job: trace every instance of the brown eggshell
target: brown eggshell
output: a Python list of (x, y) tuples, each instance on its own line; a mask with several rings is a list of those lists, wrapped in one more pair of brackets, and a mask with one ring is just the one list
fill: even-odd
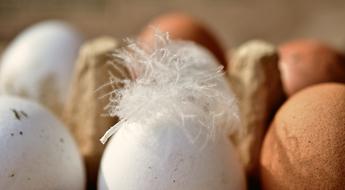
[(220, 43), (209, 29), (204, 25), (200, 22), (194, 18), (188, 15), (182, 13), (176, 12), (171, 13), (165, 14), (158, 16), (149, 22), (145, 28), (141, 32), (138, 36), (139, 40), (144, 43), (149, 44), (153, 42), (154, 32), (156, 31), (151, 27), (157, 27), (160, 31), (165, 32), (169, 32), (171, 39), (188, 40), (193, 41), (209, 49), (215, 56), (225, 68), (227, 63), (225, 53)]
[(300, 90), (308, 86), (319, 83), (326, 82), (345, 82), (345, 58), (341, 53), (325, 44), (314, 40), (298, 40), (290, 42), (281, 45), (279, 49), (280, 53), (280, 60), (279, 65), (281, 70), (283, 83), (285, 92), (289, 95), (291, 95)]
[(261, 154), (260, 164), (262, 189), (269, 190), (284, 190), (291, 189), (295, 190), (306, 189), (344, 189), (345, 185), (345, 99), (345, 85), (334, 83), (325, 83), (306, 88), (293, 96), (280, 108), (265, 138)]

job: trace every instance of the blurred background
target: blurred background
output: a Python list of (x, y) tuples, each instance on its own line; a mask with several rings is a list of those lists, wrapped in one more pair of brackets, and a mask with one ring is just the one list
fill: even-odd
[(292, 39), (305, 37), (316, 38), (332, 44), (341, 49), (345, 50), (345, 1), (341, 0), (172, 0), (168, 1), (158, 0), (0, 0), (0, 50), (24, 28), (36, 22), (48, 19), (61, 19), (69, 22), (74, 25), (89, 38), (106, 34), (119, 38), (134, 36), (146, 25), (149, 20), (158, 15), (169, 11), (178, 10), (188, 13), (202, 20), (218, 37), (227, 49), (235, 47), (248, 40), (255, 38), (260, 38), (276, 44)]

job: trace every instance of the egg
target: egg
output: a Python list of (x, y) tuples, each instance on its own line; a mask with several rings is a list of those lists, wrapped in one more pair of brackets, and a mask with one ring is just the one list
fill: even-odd
[(291, 95), (304, 88), (311, 85), (326, 82), (345, 82), (345, 57), (340, 52), (324, 43), (314, 40), (295, 40), (281, 45), (279, 48), (280, 56), (279, 64), (282, 75), (282, 80), (285, 92), (289, 95)]
[(85, 175), (82, 160), (75, 143), (70, 134), (60, 121), (59, 121), (47, 110), (35, 102), (14, 97), (1, 96), (0, 99), (0, 183), (0, 189), (12, 190), (27, 189), (43, 190), (50, 189), (60, 189), (81, 190), (85, 189)]
[(225, 67), (227, 62), (225, 53), (221, 44), (217, 37), (213, 34), (209, 28), (200, 21), (193, 17), (183, 13), (177, 12), (172, 12), (160, 15), (150, 21), (144, 29), (139, 33), (138, 38), (141, 41), (145, 44), (152, 44), (154, 37), (154, 31), (153, 27), (157, 27), (160, 31), (165, 32), (169, 32), (172, 39), (178, 40), (182, 40), (193, 41), (209, 49), (217, 58), (220, 63)]
[[(212, 189), (223, 190), (245, 190), (244, 174), (233, 146), (230, 142), (220, 139), (215, 142), (211, 142), (202, 148), (203, 141), (193, 143), (187, 138), (183, 129), (177, 125), (172, 126), (163, 117), (158, 122), (164, 124), (161, 126), (155, 124), (148, 129), (137, 123), (130, 124), (121, 129), (117, 133), (107, 146), (102, 159), (100, 172), (98, 190), (105, 190), (119, 189), (126, 190), (137, 189), (146, 190), (208, 190)], [(197, 132), (201, 126), (195, 122), (185, 122), (190, 131)]]
[(326, 83), (309, 87), (300, 91), (294, 95), (280, 108), (273, 121), (265, 138), (262, 149), (260, 165), (262, 186), (264, 190), (307, 189), (343, 189), (345, 186), (345, 153), (345, 85), (337, 83)]
[(212, 189), (223, 190), (241, 190), (246, 189), (244, 171), (238, 157), (236, 150), (228, 138), (228, 134), (239, 127), (238, 109), (235, 98), (225, 80), (216, 60), (208, 50), (192, 42), (170, 41), (168, 36), (156, 36), (156, 40), (162, 40), (159, 46), (152, 52), (147, 52), (136, 43), (128, 45), (126, 49), (115, 54), (127, 65), (136, 67), (139, 62), (142, 71), (134, 81), (124, 81), (124, 88), (115, 90), (110, 99), (113, 114), (119, 116), (120, 121), (106, 133), (102, 141), (114, 134), (106, 148), (102, 158), (98, 184), (99, 190), (113, 189), (130, 190), (134, 189), (147, 190), (208, 190)]
[(7, 95), (15, 95), (28, 98), (40, 102), (57, 114), (60, 114), (63, 105), (68, 91), (75, 60), (78, 54), (79, 48), (82, 42), (82, 35), (71, 26), (61, 21), (46, 21), (34, 25), (25, 30), (16, 37), (10, 44), (3, 53), (0, 65), (0, 93)]

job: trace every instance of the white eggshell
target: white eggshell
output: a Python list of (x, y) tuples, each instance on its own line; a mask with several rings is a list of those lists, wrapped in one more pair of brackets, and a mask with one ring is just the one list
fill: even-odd
[[(102, 159), (98, 186), (100, 190), (164, 190), (242, 190), (246, 188), (244, 177), (244, 173), (235, 151), (233, 145), (224, 138), (213, 140), (208, 140), (202, 135), (206, 133), (201, 132), (201, 137), (193, 143), (186, 135), (183, 127), (171, 125), (170, 121), (164, 121), (160, 120), (161, 126), (155, 126), (145, 127), (140, 124), (132, 123), (121, 128), (112, 138), (107, 146)], [(185, 122), (186, 129), (195, 134), (203, 127), (194, 122)]]
[(0, 189), (13, 190), (25, 189), (36, 190), (58, 189), (79, 190), (85, 189), (85, 176), (82, 160), (75, 143), (68, 131), (51, 113), (36, 103), (30, 101), (12, 97), (2, 96), (0, 99)]
[(235, 101), (230, 89), (227, 85), (216, 60), (207, 50), (189, 42), (171, 42), (167, 35), (158, 36), (158, 47), (151, 53), (143, 52), (141, 48), (135, 44), (131, 43), (126, 51), (116, 53), (125, 63), (136, 66), (138, 62), (144, 67), (140, 71), (137, 79), (119, 92), (115, 91), (119, 100), (109, 99), (115, 103), (113, 110), (121, 120), (102, 137), (102, 142), (113, 134), (112, 138), (106, 148), (101, 163), (98, 182), (98, 189), (103, 190), (238, 190), (246, 189), (243, 167), (238, 159), (236, 151), (228, 138), (228, 134), (232, 127), (238, 126), (237, 107), (233, 105)]
[(66, 98), (74, 65), (82, 40), (81, 34), (74, 30), (71, 26), (59, 21), (46, 21), (35, 25), (25, 30), (18, 36), (14, 40), (4, 52), (1, 60), (0, 77), (0, 89), (3, 94), (7, 94), (24, 96), (39, 101), (54, 111), (58, 113)]

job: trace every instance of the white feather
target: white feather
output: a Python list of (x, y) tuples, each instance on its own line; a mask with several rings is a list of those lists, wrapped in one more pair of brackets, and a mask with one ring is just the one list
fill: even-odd
[(111, 77), (111, 83), (120, 83), (125, 87), (112, 91), (107, 108), (111, 116), (118, 116), (121, 120), (110, 129), (106, 133), (101, 139), (101, 143), (105, 143), (119, 128), (123, 127), (128, 123), (140, 123), (144, 125), (150, 123), (158, 114), (163, 115), (168, 118), (167, 120), (179, 122), (179, 126), (183, 127), (186, 135), (192, 143), (201, 135), (191, 133), (184, 124), (184, 120), (191, 119), (200, 123), (200, 128), (207, 140), (216, 138), (219, 135), (229, 135), (229, 129), (234, 130), (238, 125), (239, 120), (237, 107), (235, 98), (224, 79), (222, 68), (214, 57), (205, 49), (191, 42), (175, 41), (170, 41), (168, 33), (164, 33), (156, 32), (155, 38), (156, 42), (154, 47), (150, 49), (138, 43), (131, 40), (127, 40), (128, 45), (124, 48), (118, 50), (113, 54), (118, 63), (124, 64), (136, 78), (132, 80), (124, 80), (120, 81), (114, 76)]

